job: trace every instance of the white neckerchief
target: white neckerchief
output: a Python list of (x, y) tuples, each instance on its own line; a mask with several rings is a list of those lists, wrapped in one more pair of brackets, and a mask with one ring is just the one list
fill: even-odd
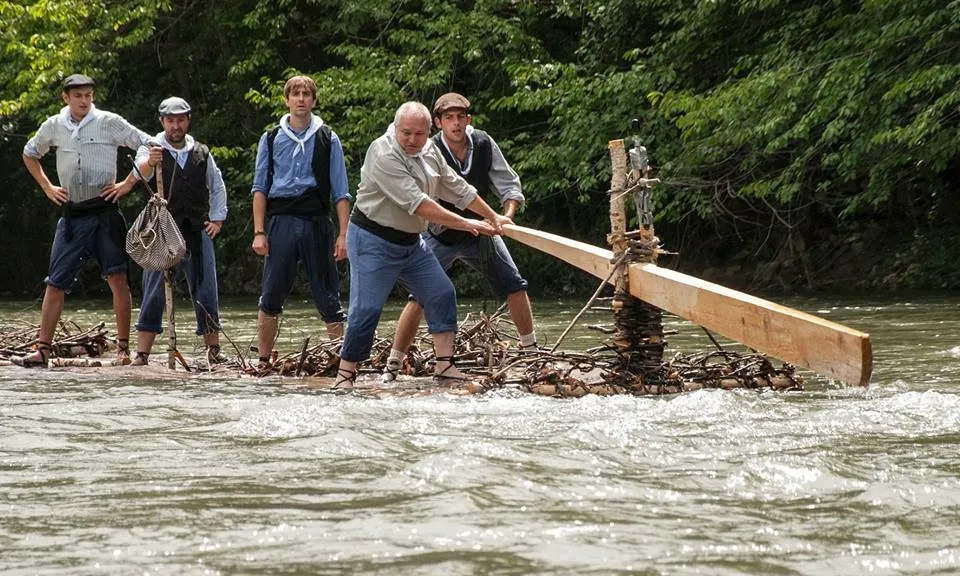
[(472, 159), (474, 146), (474, 141), (472, 136), (474, 129), (472, 125), (467, 125), (465, 132), (468, 142), (467, 149), (467, 153), (465, 161), (461, 163), (455, 153), (454, 153), (442, 132), (441, 133), (441, 140), (444, 146), (450, 154), (460, 165), (460, 171), (464, 174), (469, 174), (472, 163)]
[(320, 129), (323, 124), (323, 120), (318, 115), (312, 115), (311, 121), (303, 138), (296, 136), (289, 124), (290, 114), (285, 114), (280, 121), (280, 128), (287, 137), (294, 141), (297, 145), (294, 150), (293, 154), (294, 158), (298, 153), (305, 153), (305, 143)]
[(79, 139), (79, 133), (80, 129), (93, 120), (96, 112), (96, 107), (91, 103), (90, 109), (86, 115), (82, 118), (80, 122), (75, 124), (71, 119), (70, 109), (69, 106), (64, 106), (59, 113), (60, 120), (64, 127), (71, 131), (72, 138)]
[(432, 139), (428, 138), (425, 144), (417, 154), (411, 155), (406, 152), (399, 144), (396, 139), (396, 128), (393, 122), (388, 127), (386, 133), (390, 139), (392, 139), (396, 146), (406, 157), (418, 159), (422, 167), (428, 178), (435, 178), (440, 175), (426, 162), (425, 154), (428, 153), (433, 145)]
[(181, 148), (176, 148), (167, 140), (164, 132), (159, 132), (155, 138), (160, 141), (161, 145), (165, 150), (169, 151), (174, 158), (181, 169), (183, 169), (189, 156), (189, 152), (194, 148), (195, 141), (191, 135), (186, 134), (184, 140), (184, 146)]

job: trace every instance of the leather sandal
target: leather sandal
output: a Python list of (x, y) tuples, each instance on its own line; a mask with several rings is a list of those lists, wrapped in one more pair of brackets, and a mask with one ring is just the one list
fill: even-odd
[(223, 354), (219, 344), (212, 344), (207, 347), (206, 353), (208, 364), (210, 365), (226, 363), (230, 361), (228, 357)]
[(129, 365), (132, 363), (129, 350), (129, 339), (121, 339), (117, 338), (117, 354), (116, 365), (122, 366)]
[(398, 377), (403, 362), (393, 359), (388, 359), (379, 380), (385, 383), (395, 381)]
[(454, 356), (439, 356), (435, 358), (435, 362), (445, 361), (449, 364), (437, 374), (436, 371), (433, 377), (436, 383), (441, 384), (449, 384), (464, 383), (470, 381), (469, 377), (450, 374), (449, 376), (446, 372), (454, 368), (455, 368)]
[(350, 370), (342, 368), (338, 368), (337, 379), (332, 387), (333, 390), (349, 390), (353, 388), (357, 377), (357, 370)]
[(17, 357), (10, 359), (17, 365), (28, 368), (39, 367), (47, 367), (49, 359), (52, 354), (52, 344), (47, 342), (40, 342), (38, 341), (35, 346), (35, 350), (28, 355)]
[(131, 364), (133, 366), (143, 366), (148, 364), (148, 360), (150, 353), (137, 350), (135, 356)]

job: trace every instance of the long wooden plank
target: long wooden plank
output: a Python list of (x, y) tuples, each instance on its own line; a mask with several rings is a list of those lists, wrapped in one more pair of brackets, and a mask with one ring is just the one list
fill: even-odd
[[(849, 384), (868, 386), (872, 370), (872, 347), (869, 335), (822, 318), (652, 264), (630, 264), (629, 269), (629, 286), (632, 295), (666, 311), (681, 317), (763, 353)], [(592, 245), (534, 229), (507, 224), (504, 228), (505, 236), (555, 256), (601, 279), (608, 277), (613, 252)]]

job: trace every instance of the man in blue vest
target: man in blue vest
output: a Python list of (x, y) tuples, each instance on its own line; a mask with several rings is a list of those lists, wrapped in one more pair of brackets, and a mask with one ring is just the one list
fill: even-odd
[[(254, 182), (252, 187), (254, 235), (252, 249), (259, 255), (265, 257), (258, 317), (258, 345), (261, 368), (269, 364), (284, 302), (294, 286), (298, 261), (304, 262), (314, 303), (326, 325), (329, 339), (342, 337), (345, 317), (340, 301), (337, 261), (346, 258), (346, 234), (349, 218), (350, 197), (343, 151), (338, 136), (312, 111), (316, 103), (317, 87), (314, 80), (306, 76), (294, 76), (285, 83), (284, 96), (289, 113), (282, 116), (278, 127), (264, 134), (259, 141)], [(337, 211), (339, 230), (334, 241), (330, 216), (331, 205)]]
[[(178, 225), (188, 248), (187, 256), (176, 266), (184, 272), (196, 315), (196, 334), (204, 337), (208, 365), (227, 361), (220, 348), (219, 327), (218, 288), (213, 240), (220, 232), (227, 213), (226, 188), (221, 173), (207, 147), (189, 135), (192, 108), (183, 98), (169, 97), (161, 102), (158, 110), (163, 130), (152, 139), (149, 146), (140, 146), (135, 161), (144, 177), (150, 179), (154, 190), (156, 186), (155, 167), (161, 166), (164, 187), (163, 194), (168, 202), (167, 206)], [(157, 334), (161, 333), (165, 301), (164, 272), (143, 270), (143, 297), (137, 325), (137, 351), (132, 365), (146, 365)]]
[[(475, 188), (482, 198), (495, 193), (503, 207), (503, 215), (511, 220), (524, 201), (519, 177), (506, 161), (496, 142), (485, 132), (471, 127), (470, 100), (457, 93), (447, 93), (437, 98), (433, 110), (433, 123), (441, 131), (432, 138), (449, 166)], [(518, 332), (521, 348), (536, 348), (536, 337), (531, 306), (527, 293), (528, 283), (520, 274), (501, 236), (478, 236), (432, 223), (423, 237), (426, 246), (431, 249), (444, 269), (448, 269), (459, 259), (484, 275), (499, 298), (505, 299)], [(422, 315), (422, 307), (411, 298), (400, 316), (392, 348), (382, 378), (388, 382), (398, 375), (404, 356), (415, 338)], [(440, 199), (441, 206), (464, 217), (475, 218), (480, 217)]]

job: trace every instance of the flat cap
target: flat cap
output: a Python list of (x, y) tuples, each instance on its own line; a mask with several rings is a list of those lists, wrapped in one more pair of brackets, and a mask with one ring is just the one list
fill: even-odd
[(94, 80), (88, 76), (81, 74), (72, 74), (65, 79), (63, 85), (64, 91), (74, 88), (89, 86), (93, 87), (95, 84)]
[(433, 108), (433, 114), (436, 116), (440, 116), (447, 110), (457, 108), (465, 110), (469, 110), (470, 105), (470, 101), (460, 94), (454, 92), (450, 92), (440, 96), (436, 101)]
[(173, 96), (165, 99), (161, 102), (158, 109), (160, 116), (187, 114), (191, 114), (191, 106), (182, 98)]

